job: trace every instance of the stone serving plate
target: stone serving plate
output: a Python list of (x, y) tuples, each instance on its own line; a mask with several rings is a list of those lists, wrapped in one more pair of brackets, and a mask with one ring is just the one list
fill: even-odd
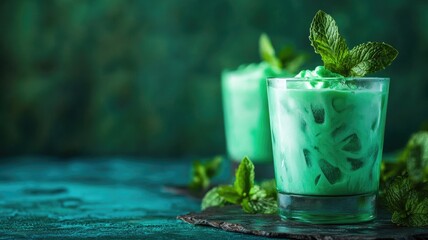
[(236, 232), (274, 238), (301, 239), (428, 239), (428, 228), (416, 228), (398, 227), (390, 222), (390, 217), (386, 212), (382, 211), (379, 213), (377, 219), (373, 221), (365, 223), (348, 225), (314, 225), (290, 221), (284, 221), (280, 219), (278, 215), (252, 214), (247, 214), (242, 211), (239, 206), (227, 206), (222, 208), (210, 208), (205, 211), (178, 216), (177, 218), (190, 224), (208, 226), (232, 232)]

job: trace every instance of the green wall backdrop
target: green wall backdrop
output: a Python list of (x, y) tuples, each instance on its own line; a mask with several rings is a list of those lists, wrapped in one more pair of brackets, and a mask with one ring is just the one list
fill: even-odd
[(426, 74), (428, 59), (428, 0), (394, 0), (384, 1), (362, 0), (280, 0), (268, 1), (246, 0), (217, 0), (209, 1), (187, 0), (132, 1), (116, 0), (39, 0), (2, 0), (0, 4), (0, 155), (31, 154), (43, 154), (67, 156), (78, 154), (104, 155), (111, 154), (126, 154), (152, 156), (191, 156), (224, 153), (225, 145), (220, 86), (220, 74), (223, 68), (236, 68), (239, 64), (259, 61), (257, 42), (262, 31), (268, 33), (277, 47), (286, 44), (294, 44), (296, 48), (311, 55), (306, 67), (311, 68), (322, 63), (309, 45), (308, 32), (309, 25), (316, 11), (322, 9), (334, 17), (350, 46), (367, 41), (385, 41), (396, 47), (401, 54), (390, 68), (377, 75), (392, 77), (384, 148), (389, 151), (402, 146), (412, 132), (416, 131), (428, 116), (428, 80)]

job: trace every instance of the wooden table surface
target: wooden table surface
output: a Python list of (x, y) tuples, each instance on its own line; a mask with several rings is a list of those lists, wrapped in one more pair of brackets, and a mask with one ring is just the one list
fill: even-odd
[(200, 210), (200, 201), (186, 197), (173, 194), (165, 190), (164, 185), (185, 185), (189, 179), (190, 162), (177, 159), (132, 159), (119, 157), (98, 159), (80, 158), (64, 160), (42, 157), (14, 157), (0, 160), (0, 239), (91, 239), (95, 238), (106, 239), (199, 239), (203, 236), (212, 239), (232, 239), (241, 238), (256, 239), (257, 237), (243, 234), (227, 232), (217, 229), (192, 225), (176, 219), (177, 215)]
[[(192, 225), (176, 219), (177, 216), (200, 211), (200, 200), (172, 193), (164, 186), (173, 185), (185, 185), (189, 180), (190, 161), (181, 159), (106, 158), (76, 158), (67, 160), (43, 157), (14, 157), (0, 160), (0, 239), (145, 239), (267, 239), (263, 237), (226, 231), (216, 228)], [(230, 175), (230, 166), (224, 164), (222, 174), (217, 181), (225, 181)]]

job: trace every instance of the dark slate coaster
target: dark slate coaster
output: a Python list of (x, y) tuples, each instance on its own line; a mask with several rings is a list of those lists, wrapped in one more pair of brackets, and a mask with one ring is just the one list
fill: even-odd
[(237, 206), (228, 206), (221, 208), (210, 208), (204, 211), (197, 213), (191, 213), (176, 217), (190, 224), (209, 226), (222, 229), (226, 231), (236, 232), (261, 236), (276, 238), (307, 239), (428, 239), (428, 228), (414, 228), (398, 227), (390, 222), (390, 216), (386, 213), (382, 211), (376, 220), (365, 223), (349, 225), (316, 225), (301, 223), (293, 221), (285, 221), (280, 219), (278, 215), (250, 214), (246, 214)]

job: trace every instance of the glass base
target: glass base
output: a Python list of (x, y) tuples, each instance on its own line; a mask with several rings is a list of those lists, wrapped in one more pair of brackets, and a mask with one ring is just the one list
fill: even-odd
[(373, 193), (359, 195), (339, 196), (325, 196), (303, 195), (296, 195), (292, 194), (278, 193), (279, 213), (282, 219), (294, 220), (308, 223), (321, 224), (343, 224), (363, 222), (373, 220), (376, 216), (376, 201), (377, 195)]

